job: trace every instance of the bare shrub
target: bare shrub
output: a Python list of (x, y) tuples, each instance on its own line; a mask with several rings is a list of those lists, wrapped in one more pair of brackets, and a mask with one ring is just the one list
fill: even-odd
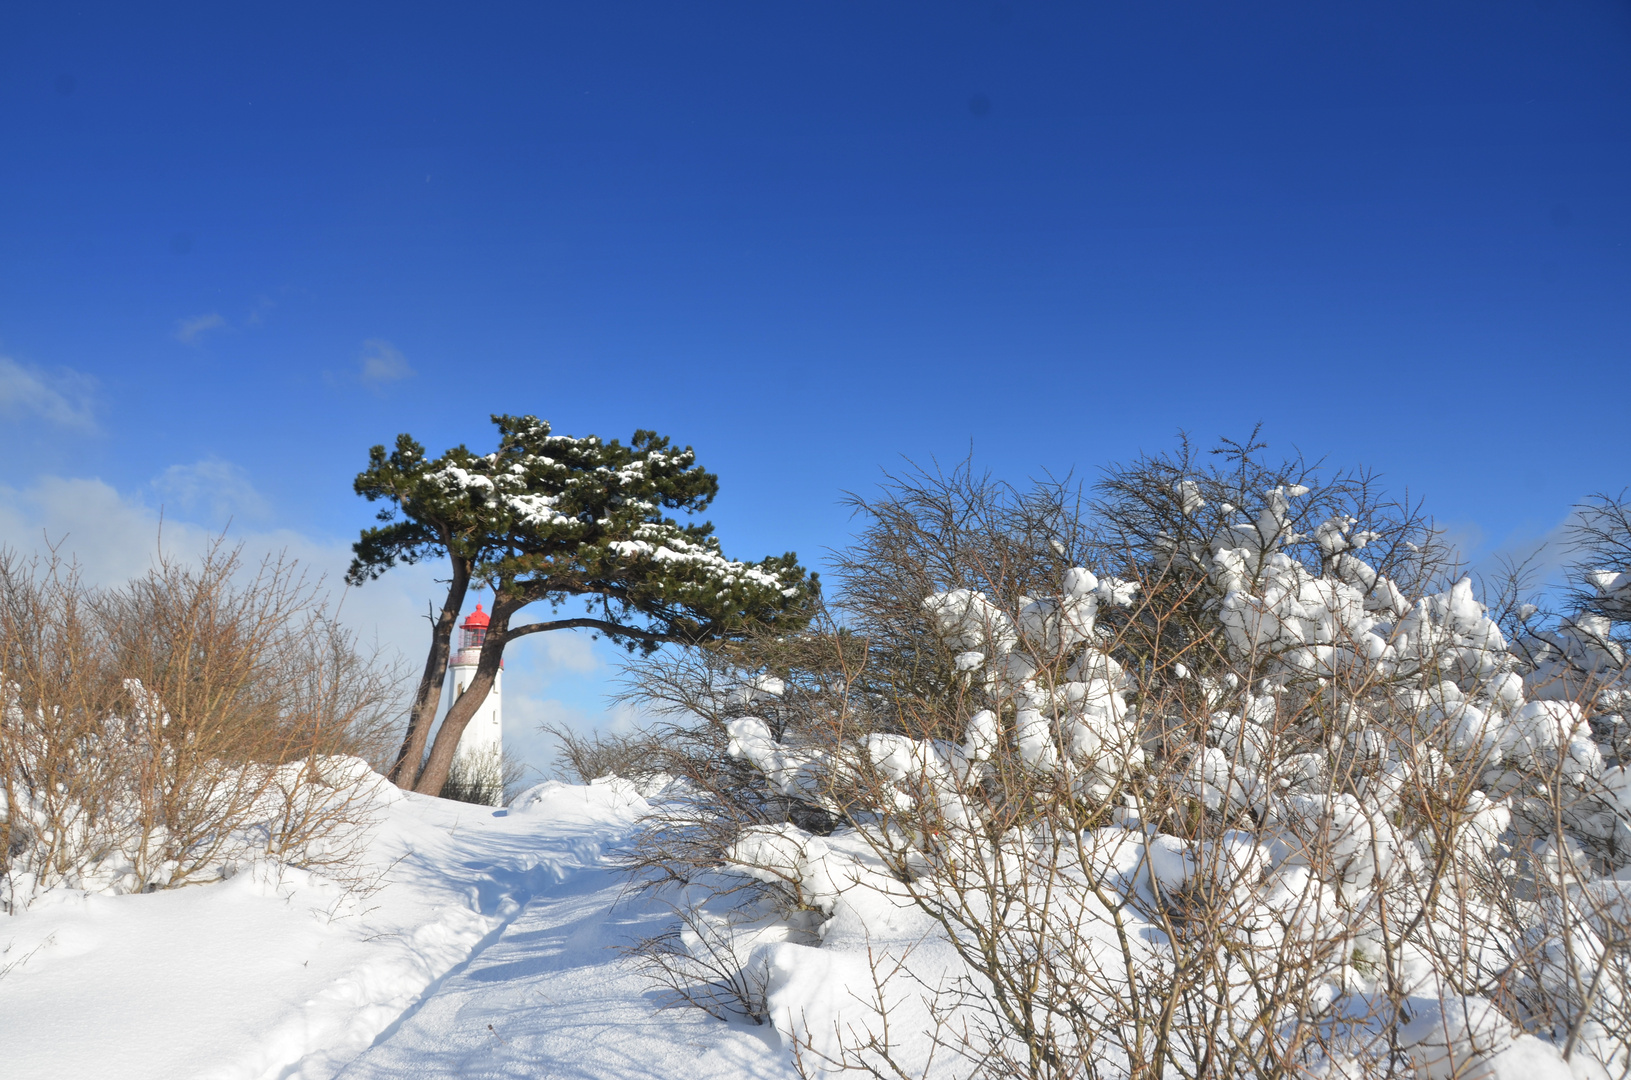
[(1592, 496), (1576, 509), (1576, 516), (1568, 535), (1569, 546), (1576, 559), (1573, 569), (1577, 586), (1571, 597), (1578, 609), (1601, 617), (1618, 626), (1620, 641), (1625, 641), (1631, 625), (1631, 579), (1626, 576), (1631, 564), (1631, 492), (1623, 490), (1616, 496), (1600, 493)]
[(527, 766), (507, 749), (498, 753), (475, 756), (463, 755), (456, 757), (439, 794), (441, 798), (481, 805), (506, 806), (518, 792), (527, 772)]
[(195, 565), (168, 558), (121, 589), (91, 590), (61, 559), (25, 560), (9, 552), (0, 555), (0, 671), (6, 695), (0, 725), (0, 857), (8, 907), (23, 907), (36, 892), (58, 885), (123, 892), (142, 891), (219, 878), (257, 856), (307, 866), (341, 868), (352, 858), (374, 779), (366, 761), (384, 757), (398, 713), (397, 673), (360, 651), (352, 637), (325, 612), (319, 590), (290, 562), (272, 559), (245, 576), (237, 551), (217, 542)]
[(641, 705), (659, 718), (646, 729), (626, 735), (587, 737), (559, 731), (565, 760), (585, 780), (612, 773), (639, 781), (665, 780), (662, 813), (644, 822), (622, 862), (633, 890), (668, 906), (675, 916), (675, 928), (635, 944), (629, 952), (668, 994), (669, 1003), (693, 1005), (716, 1017), (766, 1021), (766, 970), (750, 956), (756, 946), (783, 939), (813, 943), (820, 913), (794, 880), (773, 874), (746, 877), (736, 872), (730, 849), (745, 832), (788, 820), (816, 832), (830, 832), (839, 819), (821, 807), (768, 788), (756, 768), (730, 755), (730, 723), (751, 714), (763, 715), (781, 737), (795, 739), (814, 723), (832, 691), (829, 663), (815, 658), (857, 643), (834, 629), (817, 603), (809, 611), (830, 633), (787, 635), (765, 632), (705, 649), (667, 650), (646, 657), (625, 683), (622, 700)]
[(630, 779), (643, 779), (665, 772), (673, 757), (647, 732), (622, 733), (604, 732), (581, 733), (561, 725), (542, 725), (541, 730), (556, 739), (558, 745), (554, 765), (556, 775), (565, 780), (585, 784), (600, 778), (613, 775)]
[[(802, 934), (850, 932), (847, 956), (866, 958), (846, 1014), (767, 1017), (793, 1037), (806, 1066), (894, 1076), (1199, 1077), (1473, 1075), (1524, 1037), (1551, 1054), (1631, 1069), (1626, 1004), (1628, 897), (1611, 876), (1631, 863), (1631, 803), (1618, 802), (1625, 775), (1604, 725), (1627, 704), (1624, 655), (1604, 647), (1572, 683), (1553, 678), (1507, 641), (1416, 505), (1388, 501), (1365, 474), (1324, 476), (1302, 461), (1265, 465), (1250, 439), (1207, 461), (1188, 448), (1110, 472), (1093, 503), (1062, 482), (1018, 491), (970, 473), (912, 474), (858, 507), (869, 518), (855, 547), (838, 555), (840, 595), (804, 634), (648, 661), (633, 671), (632, 699), (671, 718), (657, 731), (688, 794), (644, 833), (632, 868), (642, 886), (671, 897), (682, 927), (643, 953), (674, 991), (715, 1012), (722, 992), (752, 1017), (775, 993), (772, 957), (793, 964)], [(883, 900), (921, 920), (907, 939), (857, 941), (854, 927), (888, 922)], [(1558, 656), (1590, 652), (1576, 621), (1552, 631)]]

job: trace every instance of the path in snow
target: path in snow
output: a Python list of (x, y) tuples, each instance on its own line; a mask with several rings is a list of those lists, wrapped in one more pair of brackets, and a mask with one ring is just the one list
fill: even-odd
[(619, 883), (605, 870), (582, 869), (528, 897), (498, 935), (447, 977), (338, 1076), (346, 1080), (381, 1080), (403, 1078), (539, 1078), (658, 1080), (781, 1076), (789, 1072), (786, 1052), (769, 1044), (755, 1031), (723, 1024), (689, 1011), (656, 1011), (646, 982), (616, 958), (614, 946), (652, 927), (653, 919), (615, 909)]
[(661, 1010), (651, 985), (619, 956), (618, 947), (661, 928), (666, 914), (619, 903), (622, 882), (606, 865), (604, 850), (619, 838), (593, 812), (580, 823), (573, 812), (585, 789), (562, 789), (518, 816), (552, 820), (548, 832), (504, 830), (502, 819), (468, 834), (466, 863), (452, 872), (490, 881), (477, 906), (503, 920), (471, 953), (374, 1039), (374, 1044), (338, 1072), (340, 1080), (397, 1080), (401, 1078), (568, 1078), (572, 1080), (662, 1080), (792, 1076), (788, 1055), (759, 1029), (721, 1023), (692, 1010)]
[(0, 916), (0, 1078), (36, 1080), (118, 1075), (123, 1080), (359, 1080), (378, 1078), (602, 1078), (710, 1080), (792, 1077), (791, 1062), (766, 1030), (720, 1023), (692, 1010), (659, 1011), (659, 1000), (616, 948), (666, 925), (667, 913), (618, 904), (620, 885), (608, 859), (646, 805), (627, 783), (536, 787), (507, 812), (388, 792), (363, 865), (382, 887), (355, 895), (306, 873), (266, 866), (214, 884), (137, 896), (105, 896), (59, 891), (18, 916)]

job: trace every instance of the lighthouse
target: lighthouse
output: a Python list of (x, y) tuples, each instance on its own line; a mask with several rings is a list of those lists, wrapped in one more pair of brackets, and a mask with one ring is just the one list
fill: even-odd
[[(491, 690), (462, 733), (455, 754), (453, 770), (463, 778), (465, 785), (481, 788), (482, 801), (490, 805), (499, 805), (503, 796), (501, 691), (503, 667), (495, 675)], [(479, 603), (475, 611), (461, 623), (459, 647), (450, 666), (451, 702), (455, 702), (474, 679), (490, 619)]]

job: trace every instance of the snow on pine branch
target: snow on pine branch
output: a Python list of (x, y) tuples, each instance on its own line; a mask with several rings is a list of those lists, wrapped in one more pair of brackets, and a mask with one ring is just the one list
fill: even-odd
[(509, 526), (539, 534), (583, 535), (594, 529), (618, 529), (656, 512), (664, 477), (682, 474), (694, 466), (695, 454), (691, 450), (671, 451), (658, 447), (628, 448), (590, 436), (581, 438), (549, 434), (548, 424), (533, 417), (506, 418), (507, 429), (500, 452), (479, 456), (458, 452), (425, 473), (426, 482), (447, 496), (460, 498), (490, 514), (489, 529), (502, 532)]
[(680, 528), (662, 523), (645, 523), (634, 529), (633, 539), (612, 541), (605, 546), (608, 553), (628, 562), (647, 560), (658, 565), (698, 575), (703, 579), (697, 584), (718, 590), (721, 600), (729, 595), (728, 591), (739, 586), (776, 592), (788, 600), (798, 595), (798, 587), (785, 581), (780, 575), (766, 571), (752, 564), (730, 560), (721, 554), (715, 542), (708, 540), (698, 542), (688, 539)]

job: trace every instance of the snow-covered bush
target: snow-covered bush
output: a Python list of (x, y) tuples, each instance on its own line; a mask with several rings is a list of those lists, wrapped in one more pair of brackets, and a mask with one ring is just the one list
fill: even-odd
[(349, 860), (381, 781), (361, 755), (379, 757), (395, 701), (392, 673), (373, 665), (323, 611), (317, 595), (292, 564), (273, 562), (244, 577), (235, 552), (216, 546), (196, 567), (169, 560), (118, 590), (86, 588), (69, 567), (0, 555), (0, 908), (15, 911), (54, 886), (123, 894), (228, 877), (248, 861), (269, 859), (305, 866), (342, 866)]
[[(1249, 445), (1229, 447), (1221, 469), (1185, 452), (1110, 471), (1089, 514), (1060, 484), (1017, 493), (967, 473), (910, 477), (861, 507), (871, 523), (840, 561), (837, 605), (806, 633), (703, 656), (657, 658), (637, 673), (636, 696), (678, 714), (661, 736), (680, 783), (668, 813), (651, 821), (633, 869), (682, 914), (682, 928), (647, 954), (682, 997), (771, 1022), (809, 1070), (848, 1069), (879, 1076), (1596, 1076), (1631, 1072), (1631, 785), (1624, 736), (1626, 657), (1601, 606), (1509, 638), (1415, 508), (1387, 502), (1364, 475), (1323, 476), (1299, 464), (1266, 468)], [(1631, 565), (1585, 566), (1606, 604)]]

